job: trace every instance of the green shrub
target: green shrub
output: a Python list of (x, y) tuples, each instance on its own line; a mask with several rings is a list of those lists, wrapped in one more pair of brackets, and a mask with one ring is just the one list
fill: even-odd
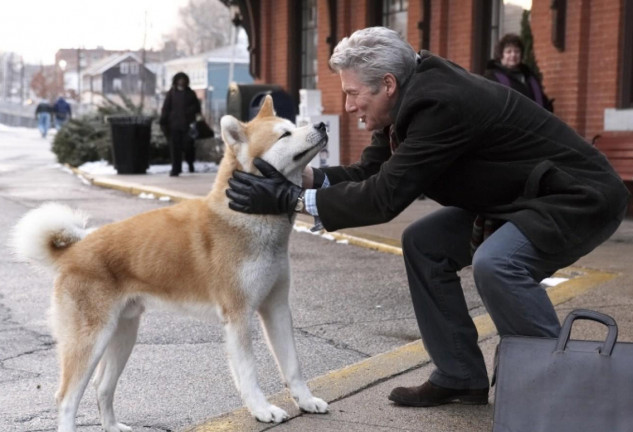
[(82, 117), (70, 120), (63, 125), (54, 138), (52, 146), (52, 150), (60, 163), (65, 163), (75, 167), (87, 162), (102, 160), (106, 160), (111, 163), (112, 160), (109, 129), (102, 117), (94, 116), (82, 116)]
[[(112, 165), (112, 142), (110, 125), (106, 121), (106, 116), (117, 115), (140, 115), (142, 108), (135, 106), (125, 95), (120, 94), (123, 101), (123, 106), (107, 98), (105, 104), (97, 109), (96, 113), (81, 116), (70, 120), (63, 125), (53, 140), (52, 149), (57, 158), (58, 162), (67, 164), (76, 167), (88, 162), (105, 160)], [(158, 125), (157, 121), (152, 121), (149, 157), (150, 164), (160, 164), (169, 163), (170, 159), (168, 144)], [(157, 115), (153, 113), (152, 117), (156, 119)]]

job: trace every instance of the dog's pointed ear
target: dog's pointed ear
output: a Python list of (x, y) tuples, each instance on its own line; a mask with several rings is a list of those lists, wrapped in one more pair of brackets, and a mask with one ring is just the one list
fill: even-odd
[(275, 116), (275, 114), (272, 96), (269, 94), (264, 97), (264, 100), (260, 109), (256, 117), (257, 118), (261, 118), (266, 117)]
[(237, 147), (247, 142), (247, 138), (245, 132), (245, 126), (233, 116), (229, 115), (224, 115), (221, 119), (220, 123), (221, 127), (221, 132), (222, 138), (228, 148), (232, 150), (234, 154), (238, 154)]

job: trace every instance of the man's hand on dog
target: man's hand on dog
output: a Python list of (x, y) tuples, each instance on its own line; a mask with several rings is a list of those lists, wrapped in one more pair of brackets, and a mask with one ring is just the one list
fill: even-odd
[(228, 205), (231, 209), (245, 213), (258, 214), (288, 214), (289, 218), (292, 216), (302, 189), (288, 180), (270, 164), (260, 158), (255, 158), (253, 163), (263, 175), (264, 177), (240, 171), (235, 171), (232, 178), (228, 182), (230, 187), (226, 191), (226, 195), (230, 200)]

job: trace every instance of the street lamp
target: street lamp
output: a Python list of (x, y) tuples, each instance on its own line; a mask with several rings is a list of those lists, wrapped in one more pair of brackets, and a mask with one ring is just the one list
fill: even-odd
[(67, 66), (67, 61), (61, 58), (58, 62), (59, 69), (61, 70), (61, 88), (62, 92), (61, 92), (65, 97), (65, 70)]

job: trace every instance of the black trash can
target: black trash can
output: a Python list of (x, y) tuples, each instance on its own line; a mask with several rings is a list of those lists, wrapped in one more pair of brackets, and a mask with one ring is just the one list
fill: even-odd
[(297, 105), (293, 98), (278, 85), (262, 84), (238, 84), (232, 83), (229, 87), (227, 95), (227, 114), (232, 115), (241, 121), (249, 121), (253, 119), (259, 111), (260, 106), (263, 102), (264, 96), (268, 94), (272, 95), (275, 112), (277, 116), (288, 119), (294, 123), (296, 121)]
[(231, 115), (244, 122), (251, 120), (251, 102), (254, 97), (263, 92), (269, 91), (282, 90), (281, 86), (266, 84), (240, 84), (232, 83), (229, 87), (227, 94), (227, 114)]
[(111, 127), (113, 163), (118, 174), (145, 174), (149, 164), (149, 150), (151, 135), (151, 124), (154, 118), (145, 116), (112, 115), (107, 117), (107, 121)]

